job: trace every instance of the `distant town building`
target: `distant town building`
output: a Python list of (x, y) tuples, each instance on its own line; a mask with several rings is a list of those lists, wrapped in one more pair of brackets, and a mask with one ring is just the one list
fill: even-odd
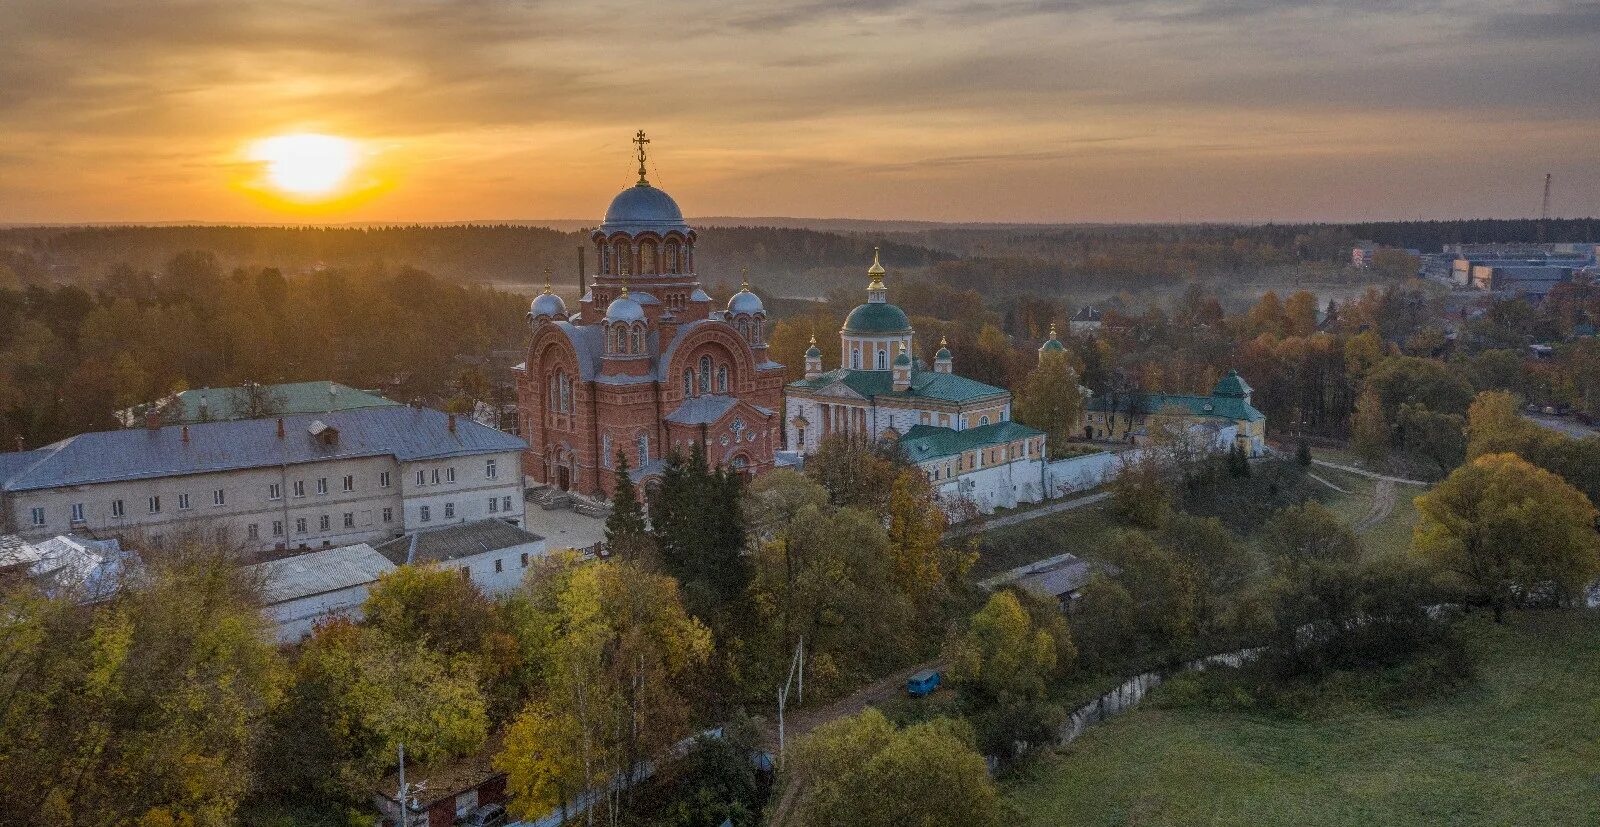
[(1204, 422), (1224, 422), (1237, 426), (1236, 442), (1249, 456), (1261, 456), (1265, 451), (1266, 416), (1251, 405), (1252, 390), (1236, 372), (1231, 370), (1215, 386), (1211, 395), (1160, 394), (1150, 393), (1126, 396), (1102, 395), (1091, 398), (1085, 408), (1082, 425), (1085, 438), (1133, 441), (1142, 444), (1148, 441), (1154, 429), (1170, 422), (1183, 427)]
[(1011, 421), (1011, 392), (957, 375), (951, 350), (942, 342), (932, 369), (912, 356), (914, 331), (904, 311), (887, 301), (886, 272), (876, 256), (868, 272), (867, 302), (851, 311), (840, 331), (841, 365), (824, 373), (821, 352), (814, 342), (806, 354), (805, 378), (786, 386), (784, 416), (788, 447), (803, 453), (814, 453), (826, 438), (837, 433), (865, 440), (898, 440), (905, 455), (926, 473), (938, 492), (948, 500), (970, 500), (981, 512), (1043, 499), (1044, 433)]
[(1374, 241), (1360, 241), (1352, 248), (1351, 261), (1352, 266), (1361, 269), (1370, 268), (1373, 264), (1373, 258), (1379, 247)]
[(492, 596), (510, 592), (519, 585), (530, 566), (548, 552), (544, 538), (502, 520), (486, 519), (440, 528), (417, 531), (379, 545), (376, 549), (395, 565), (435, 565), (456, 570), (476, 584), (484, 593)]
[(770, 468), (781, 439), (779, 413), (782, 404), (783, 366), (771, 360), (765, 336), (768, 316), (761, 300), (746, 284), (721, 308), (716, 308), (696, 277), (695, 234), (674, 200), (645, 179), (643, 134), (639, 134), (639, 181), (613, 198), (601, 226), (590, 235), (597, 261), (597, 277), (573, 314), (550, 288), (533, 300), (528, 316), (534, 330), (523, 365), (516, 366), (521, 435), (528, 441), (522, 469), (533, 481), (589, 495), (610, 495), (618, 453), (625, 456), (635, 481), (646, 482), (659, 476), (665, 459), (675, 451), (686, 455), (696, 442), (704, 447), (709, 461), (752, 474)]
[(279, 642), (286, 643), (299, 641), (310, 634), (317, 622), (336, 615), (359, 621), (371, 586), (381, 576), (395, 570), (395, 564), (368, 544), (363, 543), (292, 555), (247, 567), (250, 576), (260, 580), (264, 611), (274, 622)]
[[(1069, 320), (1069, 332), (1073, 335), (1083, 335), (1090, 334), (1100, 329), (1102, 322), (1102, 312), (1093, 306), (1085, 305)], [(1051, 338), (1055, 337), (1054, 327), (1052, 326)]]
[(33, 451), (0, 454), (0, 497), (6, 522), (27, 539), (69, 532), (99, 537), (135, 535), (152, 548), (197, 532), (248, 552), (269, 549), (306, 549), (384, 540), (412, 530), (489, 518), (521, 525), (524, 520), (523, 484), (518, 468), (524, 441), (441, 411), (407, 406), (385, 406), (266, 419), (165, 426), (153, 420), (143, 428), (82, 434)]
[(359, 390), (332, 381), (314, 381), (271, 385), (249, 384), (233, 387), (192, 389), (180, 392), (154, 402), (126, 409), (117, 413), (124, 427), (136, 427), (153, 408), (165, 423), (188, 424), (350, 410), (371, 407), (397, 406), (401, 404), (372, 392)]

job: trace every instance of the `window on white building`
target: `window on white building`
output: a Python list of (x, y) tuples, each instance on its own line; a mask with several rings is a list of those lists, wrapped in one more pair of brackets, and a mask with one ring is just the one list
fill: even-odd
[(186, 493), (178, 495), (178, 510), (189, 510), (191, 506), (190, 495)]
[(324, 514), (319, 517), (319, 530), (324, 532), (331, 529), (331, 520), (329, 515)]
[(503, 564), (501, 559), (496, 559), (494, 562), (494, 570), (497, 574), (503, 572)]
[(446, 469), (446, 481), (453, 484), (456, 480), (456, 470), (453, 466)]
[(507, 512), (512, 512), (512, 497), (508, 495), (503, 498), (502, 505), (502, 511)]
[(284, 525), (281, 520), (275, 520), (272, 524), (272, 536), (279, 537), (283, 535)]
[(326, 478), (318, 478), (316, 486), (316, 493), (319, 495), (324, 495), (328, 493), (328, 486)]
[(221, 506), (225, 505), (225, 489), (218, 489), (213, 491), (213, 502), (214, 506)]
[(389, 488), (391, 484), (390, 472), (386, 471), (380, 473), (379, 484), (379, 488)]
[(75, 524), (86, 522), (85, 513), (85, 505), (82, 503), (73, 503), (70, 509), (70, 521)]
[(389, 507), (382, 508), (382, 522), (389, 523), (393, 521), (393, 510)]
[(44, 507), (33, 507), (30, 512), (31, 520), (31, 524), (35, 527), (41, 527), (46, 525), (46, 515)]
[(148, 513), (153, 514), (158, 514), (161, 510), (161, 501), (159, 496), (150, 496), (147, 501)]
[(254, 541), (259, 539), (259, 528), (258, 524), (252, 523), (247, 525), (247, 539)]
[(343, 516), (343, 526), (346, 528), (353, 528), (355, 524), (354, 513), (352, 512), (346, 512)]
[(441, 480), (439, 469), (432, 469), (429, 476), (430, 484), (435, 485), (439, 485)]
[(125, 516), (125, 509), (123, 500), (117, 499), (112, 501), (111, 508), (111, 513), (114, 518), (121, 518)]
[(444, 517), (447, 519), (452, 519), (455, 515), (455, 510), (454, 503), (446, 503), (444, 506)]
[(295, 522), (297, 533), (302, 534), (308, 533), (308, 526), (306, 518), (297, 518)]
[(487, 479), (497, 479), (497, 461), (491, 458), (486, 460), (485, 469), (485, 474)]
[(306, 496), (305, 482), (302, 480), (296, 480), (293, 485), (293, 495), (296, 497), (302, 497)]
[(529, 561), (529, 557), (528, 553), (524, 552), (520, 554), (520, 563), (522, 568), (527, 568)]
[(346, 492), (350, 492), (354, 490), (354, 475), (344, 475), (342, 482), (342, 489)]
[(416, 483), (419, 487), (426, 484), (425, 470), (418, 470), (416, 473)]
[(431, 511), (430, 506), (424, 505), (419, 508), (419, 520), (422, 522), (427, 522), (431, 521)]
[(274, 501), (282, 499), (282, 486), (278, 483), (271, 483), (269, 486), (269, 499)]
[(489, 513), (498, 513), (498, 505), (499, 501), (497, 497), (490, 497), (488, 501), (489, 509)]

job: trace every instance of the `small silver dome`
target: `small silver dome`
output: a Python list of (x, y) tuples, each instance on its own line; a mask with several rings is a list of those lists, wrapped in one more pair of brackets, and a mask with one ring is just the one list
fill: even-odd
[(566, 316), (566, 310), (563, 298), (547, 290), (536, 297), (531, 304), (530, 315), (535, 318), (544, 317)]
[(750, 314), (748, 315), (765, 314), (763, 302), (758, 296), (749, 290), (748, 284), (745, 284), (740, 291), (731, 297), (727, 306), (728, 315)]
[(626, 288), (624, 288), (622, 294), (608, 305), (604, 320), (609, 323), (642, 321), (645, 317), (644, 309), (640, 303), (629, 296)]

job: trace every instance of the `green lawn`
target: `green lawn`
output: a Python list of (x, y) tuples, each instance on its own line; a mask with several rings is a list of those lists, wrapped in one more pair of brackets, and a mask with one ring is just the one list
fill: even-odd
[(1070, 553), (1089, 558), (1097, 557), (1104, 535), (1116, 526), (1116, 522), (1105, 510), (1105, 502), (1037, 518), (1011, 526), (990, 530), (977, 535), (980, 556), (973, 570), (974, 579), (981, 579), (1032, 562), (1064, 553)]
[[(1373, 556), (1406, 552), (1409, 547), (1413, 528), (1418, 518), (1413, 499), (1426, 491), (1422, 488), (1396, 484), (1394, 508), (1388, 516), (1361, 533), (1369, 554)], [(1340, 493), (1319, 484), (1312, 489), (1320, 501), (1352, 526), (1359, 525), (1372, 509), (1376, 482), (1368, 478), (1325, 467), (1312, 467), (1311, 472), (1351, 493)]]
[(1477, 620), (1469, 631), (1481, 658), (1479, 683), (1458, 695), (1402, 713), (1363, 707), (1311, 721), (1242, 714), (1153, 708), (1152, 703), (1094, 729), (1006, 789), (1006, 799), (1024, 825), (1232, 825), (1314, 827), (1325, 825), (1600, 825), (1600, 614), (1571, 611), (1527, 614), (1501, 629)]

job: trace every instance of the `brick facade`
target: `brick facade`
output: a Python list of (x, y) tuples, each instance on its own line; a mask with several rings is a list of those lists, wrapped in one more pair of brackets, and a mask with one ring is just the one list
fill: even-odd
[(695, 235), (666, 194), (650, 186), (642, 181), (616, 198), (592, 240), (599, 272), (576, 312), (568, 315), (564, 303), (547, 292), (535, 300), (529, 316), (534, 331), (517, 382), (522, 434), (529, 444), (522, 461), (524, 473), (534, 481), (586, 494), (609, 496), (613, 489), (615, 454), (624, 453), (637, 481), (648, 482), (674, 450), (687, 455), (694, 443), (704, 443), (709, 460), (755, 474), (771, 468), (782, 438), (783, 367), (768, 359), (765, 337), (766, 314), (758, 298), (745, 287), (723, 308), (714, 309), (693, 271)]

